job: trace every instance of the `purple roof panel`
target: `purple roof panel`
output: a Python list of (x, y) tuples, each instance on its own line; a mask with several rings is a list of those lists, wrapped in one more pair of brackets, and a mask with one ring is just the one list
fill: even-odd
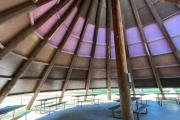
[(164, 38), (163, 34), (162, 33), (157, 24), (151, 24), (149, 25), (148, 25), (144, 27), (144, 31), (146, 38), (148, 42), (158, 40)]
[(88, 24), (87, 29), (86, 27), (86, 32), (85, 32), (83, 40), (86, 41), (92, 41), (93, 40), (94, 30), (95, 26), (91, 24)]
[(173, 41), (175, 44), (176, 48), (180, 51), (180, 35), (172, 39), (175, 40)]
[(116, 59), (115, 48), (116, 47), (111, 47), (111, 59)]
[(106, 29), (104, 28), (99, 28), (98, 31), (97, 43), (102, 44), (106, 44)]
[(85, 21), (84, 18), (80, 17), (79, 16), (77, 23), (76, 22), (75, 26), (72, 31), (73, 34), (80, 37), (80, 35), (82, 31), (83, 26)]
[(64, 23), (66, 26), (67, 28), (71, 23), (72, 21), (75, 16), (75, 15), (77, 12), (78, 8), (76, 6), (73, 10), (64, 22)]
[(39, 27), (36, 31), (39, 35), (44, 37), (50, 30), (53, 26), (58, 20), (59, 19), (56, 14), (54, 15), (49, 19), (40, 27)]
[(95, 57), (98, 58), (105, 58), (106, 56), (106, 46), (102, 45), (97, 45), (96, 48), (95, 53)]
[(126, 30), (127, 42), (128, 45), (136, 43), (141, 42), (141, 40), (138, 28), (136, 27), (132, 27), (134, 28), (130, 28)]
[[(46, 35), (55, 23), (57, 23), (57, 22), (61, 16), (70, 5), (72, 2), (72, 0), (69, 2), (67, 3), (69, 4), (67, 4), (62, 8), (55, 14), (50, 18), (40, 27), (35, 31), (41, 36), (39, 37), (41, 37)], [(39, 10), (35, 11), (38, 12), (38, 11)]]
[[(154, 23), (144, 27), (145, 36), (148, 42), (149, 47), (152, 54), (153, 55), (165, 54), (171, 52), (171, 49), (170, 49), (168, 44), (161, 31), (156, 23)], [(143, 46), (141, 42), (141, 39), (139, 31), (137, 27), (133, 27), (126, 30), (126, 35), (127, 39), (128, 49), (130, 57), (144, 56), (145, 55), (145, 51)], [(70, 36), (67, 41), (63, 49), (65, 51), (63, 52), (73, 53), (77, 45), (85, 20), (83, 17), (79, 17), (76, 24), (75, 25)], [(57, 47), (60, 43), (76, 14), (78, 9), (79, 8), (75, 7), (67, 18), (63, 23), (54, 33), (49, 39), (49, 43)], [(180, 25), (179, 23), (180, 19), (180, 15), (176, 15), (164, 21), (164, 24), (170, 34), (173, 38), (173, 41), (178, 49), (179, 51), (180, 49)], [(69, 0), (69, 2), (55, 14), (50, 18), (40, 27), (35, 31), (38, 35), (42, 38), (49, 32), (52, 27), (59, 19), (63, 14), (69, 7), (73, 2), (73, 0)], [(80, 47), (79, 55), (81, 56), (88, 57), (90, 56), (93, 39), (94, 32), (95, 26), (92, 24), (88, 24), (83, 38), (83, 41)], [(106, 28), (98, 28), (97, 44), (95, 53), (95, 57), (98, 58), (105, 58), (106, 56)], [(59, 0), (53, 0), (45, 4), (30, 12), (32, 21), (34, 21), (47, 12), (50, 8), (54, 7), (54, 5), (59, 3)], [(114, 37), (114, 33), (115, 32), (111, 31), (111, 59), (115, 59)]]
[(171, 36), (173, 38), (173, 42), (174, 42), (176, 47), (177, 47), (178, 50), (180, 50), (180, 14), (178, 15), (171, 17), (173, 18), (167, 19), (164, 23), (164, 24), (168, 32)]
[(69, 7), (72, 3), (73, 1), (74, 0), (69, 0), (69, 1), (64, 7), (60, 9), (57, 13), (58, 16), (62, 16), (64, 14), (62, 13), (66, 13), (65, 12)]
[(158, 55), (168, 53), (172, 52), (171, 51), (171, 49), (170, 49), (168, 44), (166, 40), (164, 39), (156, 41), (155, 41), (151, 43), (148, 44), (150, 48), (151, 54), (154, 55)]
[(64, 51), (74, 53), (75, 48), (76, 50), (76, 46), (77, 44), (79, 39), (73, 35), (71, 35), (68, 39), (63, 49)]
[(72, 18), (73, 20), (75, 13), (76, 15), (77, 9), (78, 8), (75, 8), (64, 22), (63, 24), (65, 25), (61, 25), (52, 36), (50, 39), (50, 43), (56, 46), (58, 46), (63, 37), (64, 37), (66, 30), (72, 21)]
[(79, 54), (81, 56), (90, 56), (91, 52), (92, 44), (91, 43), (83, 42), (82, 42), (80, 47)]
[(111, 31), (111, 46), (114, 46), (114, 31)]
[(173, 37), (180, 34), (180, 14), (178, 15), (177, 15), (169, 19), (165, 20), (164, 24), (167, 30), (172, 37)]
[(139, 44), (135, 44), (128, 46), (129, 50), (128, 48), (129, 52), (129, 56), (132, 57), (145, 56), (146, 55), (143, 44), (141, 43), (137, 43)]

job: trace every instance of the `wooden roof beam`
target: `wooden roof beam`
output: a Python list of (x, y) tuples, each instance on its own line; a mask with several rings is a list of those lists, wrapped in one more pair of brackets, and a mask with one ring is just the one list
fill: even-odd
[(93, 62), (94, 60), (96, 47), (98, 34), (98, 30), (100, 23), (101, 12), (102, 10), (101, 11), (102, 7), (102, 0), (97, 1), (99, 2), (98, 5), (97, 11), (96, 14), (97, 12), (95, 22), (95, 27), (93, 39), (93, 42), (91, 50), (91, 57), (89, 63), (89, 67), (88, 71), (87, 80), (85, 84), (86, 93), (84, 94), (88, 95), (88, 92), (90, 87), (91, 77), (93, 66)]
[(27, 106), (27, 109), (30, 109), (32, 106), (40, 91), (42, 87), (47, 79), (55, 64), (56, 58), (57, 60), (58, 55), (62, 50), (64, 46), (72, 31), (77, 21), (80, 14), (79, 13), (81, 10), (83, 5), (83, 1), (81, 0), (76, 0), (75, 3), (76, 4), (78, 5), (76, 6), (80, 6), (80, 7), (77, 12), (75, 16), (75, 17), (71, 23), (69, 27), (69, 31), (66, 32), (61, 42), (58, 47), (54, 53), (49, 65), (45, 68), (44, 72), (40, 81), (36, 84), (35, 91), (35, 92)]
[(111, 0), (106, 0), (106, 7), (107, 5), (106, 10), (106, 73), (107, 81), (108, 95), (108, 99), (111, 100), (111, 65), (110, 61), (111, 57), (111, 27), (112, 21), (111, 23), (112, 17), (112, 11), (111, 4)]
[(139, 13), (134, 0), (129, 0), (130, 4), (131, 5), (134, 16), (139, 30), (142, 43), (144, 47), (146, 54), (148, 58), (149, 63), (152, 69), (152, 71), (156, 81), (156, 83), (163, 97), (165, 98), (162, 86), (158, 72), (158, 71), (155, 66), (153, 60), (151, 56), (151, 52), (147, 42), (143, 28), (143, 27), (140, 17)]

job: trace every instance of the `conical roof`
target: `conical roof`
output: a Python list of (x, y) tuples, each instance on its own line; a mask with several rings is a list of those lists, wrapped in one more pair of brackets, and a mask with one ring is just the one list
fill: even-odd
[[(0, 79), (1, 96), (16, 94), (36, 92), (36, 90), (45, 91), (51, 91), (62, 90), (107, 88), (109, 87), (114, 88), (118, 87), (118, 81), (116, 61), (116, 55), (114, 39), (114, 35), (110, 0), (41, 0), (37, 1), (25, 0), (19, 0), (7, 1), (4, 0), (0, 2), (0, 41), (1, 45), (0, 56)], [(180, 57), (179, 53), (180, 47), (180, 7), (175, 3), (162, 3), (157, 0), (120, 0), (124, 24), (124, 31), (126, 43), (126, 48), (129, 72), (132, 76), (135, 87), (158, 87), (157, 80), (160, 80), (162, 87), (180, 87), (179, 81), (180, 77)]]

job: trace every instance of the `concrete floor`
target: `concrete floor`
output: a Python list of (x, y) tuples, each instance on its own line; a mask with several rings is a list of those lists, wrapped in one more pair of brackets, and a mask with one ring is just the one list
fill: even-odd
[[(38, 119), (36, 120), (119, 120), (116, 118), (112, 118), (111, 113), (112, 112), (108, 110), (108, 108), (119, 103), (114, 102), (110, 102), (108, 103), (102, 103), (98, 105), (85, 105), (81, 108), (82, 107), (76, 107), (67, 109), (63, 111), (57, 111), (48, 115), (45, 116)], [(165, 102), (161, 108), (156, 102), (151, 102), (153, 101), (147, 103), (149, 104), (148, 110), (148, 114), (146, 115), (141, 115), (141, 120), (180, 120), (180, 105), (178, 105), (174, 102)], [(136, 116), (135, 119), (136, 120)]]

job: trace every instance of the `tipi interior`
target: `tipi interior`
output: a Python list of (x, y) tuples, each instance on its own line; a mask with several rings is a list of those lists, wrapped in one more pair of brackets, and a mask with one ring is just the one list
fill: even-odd
[(180, 0), (0, 0), (0, 119), (10, 119), (31, 120), (36, 119), (41, 120), (114, 120), (118, 119), (129, 120), (158, 120), (163, 118), (164, 120), (179, 119), (180, 105), (180, 12)]

